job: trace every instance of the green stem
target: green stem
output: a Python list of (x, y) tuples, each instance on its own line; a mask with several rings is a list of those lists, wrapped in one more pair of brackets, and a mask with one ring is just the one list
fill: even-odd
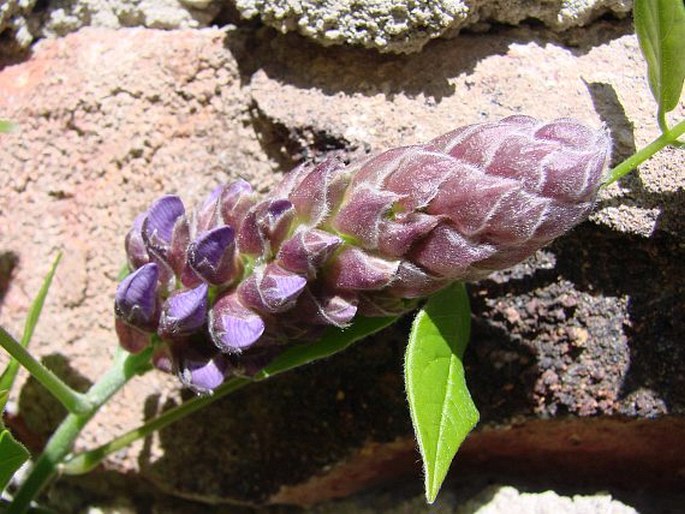
[(84, 474), (92, 470), (109, 455), (129, 445), (139, 439), (146, 437), (156, 431), (164, 428), (169, 425), (252, 382), (253, 381), (245, 378), (233, 378), (215, 390), (212, 395), (196, 397), (162, 413), (162, 414), (137, 428), (126, 433), (97, 448), (79, 454), (68, 460), (60, 469), (63, 473), (73, 475)]
[(76, 414), (81, 414), (89, 411), (93, 406), (90, 400), (85, 395), (75, 391), (68, 386), (58, 377), (36, 359), (2, 327), (0, 327), (0, 345), (20, 364), (30, 372), (32, 376), (38, 380), (52, 395), (60, 401), (69, 412)]
[(637, 152), (614, 168), (604, 182), (603, 188), (615, 182), (627, 174), (667, 145), (675, 143), (679, 137), (685, 133), (685, 119), (671, 129), (664, 133), (648, 145)]
[(27, 478), (20, 488), (7, 510), (7, 514), (24, 514), (30, 506), (31, 501), (35, 499), (48, 482), (54, 477), (58, 470), (58, 466), (70, 452), (74, 442), (83, 428), (105, 402), (129, 380), (148, 365), (150, 357), (151, 349), (133, 355), (118, 349), (112, 368), (93, 386), (86, 395), (92, 406), (88, 412), (77, 414), (69, 414), (60, 425), (48, 442), (43, 452), (36, 461)]
[(102, 446), (76, 455), (66, 462), (60, 470), (67, 474), (83, 474), (93, 469), (109, 455), (125, 447), (135, 441), (169, 425), (174, 422), (202, 408), (251, 382), (261, 381), (301, 366), (332, 355), (346, 348), (352, 344), (388, 326), (397, 320), (396, 316), (380, 318), (359, 318), (347, 329), (330, 328), (318, 343), (292, 346), (251, 379), (233, 378), (215, 390), (212, 395), (194, 398), (163, 413), (158, 417), (123, 435), (116, 438)]

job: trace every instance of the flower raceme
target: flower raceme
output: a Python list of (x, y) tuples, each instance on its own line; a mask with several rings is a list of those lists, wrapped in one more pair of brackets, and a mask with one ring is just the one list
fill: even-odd
[(259, 198), (247, 182), (240, 180), (216, 188), (196, 210), (189, 214), (179, 196), (163, 196), (135, 220), (125, 242), (131, 274), (120, 283), (115, 298), (116, 329), (121, 343), (128, 351), (139, 351), (150, 343), (150, 335), (156, 333), (154, 365), (177, 375), (183, 383), (198, 392), (210, 392), (231, 374), (254, 374), (289, 343), (315, 340), (326, 326), (347, 327), (356, 315), (383, 316), (409, 311), (419, 300), (455, 281), (473, 281), (520, 261), (585, 219), (592, 209), (610, 152), (610, 141), (605, 131), (594, 131), (568, 118), (545, 123), (526, 116), (513, 116), (500, 121), (462, 127), (424, 144), (394, 148), (346, 166), (336, 159), (301, 165), (290, 172), (268, 198)]

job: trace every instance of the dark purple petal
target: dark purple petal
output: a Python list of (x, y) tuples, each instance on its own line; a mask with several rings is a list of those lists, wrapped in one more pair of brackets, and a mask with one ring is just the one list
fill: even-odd
[(144, 213), (137, 216), (135, 219), (132, 227), (126, 236), (125, 241), (125, 246), (127, 257), (128, 265), (130, 269), (134, 270), (149, 262), (150, 260), (142, 235), (142, 227), (146, 214)]
[(157, 299), (157, 290), (159, 274), (159, 267), (154, 263), (148, 263), (135, 270), (120, 283), (115, 294), (115, 314), (126, 323), (142, 329), (153, 328), (156, 324), (158, 312)]
[(236, 269), (234, 232), (231, 227), (224, 225), (202, 234), (189, 245), (187, 255), (189, 265), (197, 275), (210, 284), (219, 285), (226, 283), (235, 277)]
[(208, 287), (205, 283), (198, 286), (198, 287), (173, 294), (165, 301), (162, 307), (158, 331), (161, 337), (166, 338), (176, 337), (190, 334), (198, 330), (205, 324), (206, 320), (208, 305), (207, 299), (208, 291)]
[(238, 353), (256, 343), (264, 333), (265, 325), (261, 317), (243, 305), (235, 294), (230, 294), (219, 299), (210, 311), (209, 316), (209, 329), (213, 342), (222, 352), (231, 353)]
[(395, 278), (399, 265), (399, 261), (392, 261), (369, 255), (362, 250), (354, 247), (347, 247), (335, 257), (330, 268), (327, 272), (327, 278), (335, 289), (350, 290), (375, 290), (384, 288), (391, 284)]
[(318, 229), (311, 229), (298, 232), (291, 238), (283, 243), (277, 256), (278, 263), (284, 268), (295, 273), (302, 274), (312, 278), (316, 275), (317, 271), (329, 258), (342, 242), (340, 237)]
[(307, 279), (300, 275), (289, 271), (274, 263), (270, 263), (264, 267), (257, 267), (250, 276), (243, 281), (238, 288), (238, 293), (242, 302), (247, 306), (256, 310), (267, 313), (278, 313), (286, 311), (293, 307), (298, 297), (307, 284)]
[(165, 258), (177, 220), (186, 213), (183, 203), (179, 197), (174, 195), (166, 195), (154, 202), (148, 211), (142, 227), (142, 232), (143, 238), (149, 251), (158, 253), (160, 257)]
[(118, 338), (120, 344), (123, 349), (131, 353), (138, 353), (147, 347), (149, 344), (151, 334), (143, 332), (125, 323), (121, 319), (117, 318), (115, 320), (115, 328)]

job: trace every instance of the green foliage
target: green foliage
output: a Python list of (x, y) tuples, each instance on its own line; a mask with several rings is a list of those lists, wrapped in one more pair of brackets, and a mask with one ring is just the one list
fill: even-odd
[[(29, 459), (30, 455), (26, 448), (13, 438), (11, 434), (0, 421), (0, 491), (4, 490), (10, 479), (23, 463)], [(27, 347), (31, 339), (40, 316), (45, 300), (48, 291), (62, 254), (58, 254), (35, 299), (32, 304), (27, 317), (21, 343), (22, 347)], [(0, 377), (0, 414), (4, 410), (10, 390), (18, 373), (19, 363), (15, 359), (11, 359), (7, 367)], [(0, 123), (0, 131), (4, 127)]]
[[(15, 440), (10, 432), (4, 426), (0, 420), (0, 493), (4, 490), (15, 472), (30, 458), (30, 454), (22, 444)], [(9, 390), (0, 390), (0, 404), (5, 405), (7, 401)]]
[(354, 343), (390, 325), (398, 319), (397, 317), (390, 317), (368, 318), (358, 317), (350, 327), (342, 330), (334, 327), (328, 328), (321, 339), (315, 343), (293, 346), (276, 358), (263, 370), (255, 376), (255, 380), (261, 380), (332, 355), (346, 349)]
[[(679, 101), (685, 76), (685, 6), (682, 0), (636, 0), (634, 6), (634, 17), (635, 27), (643, 53), (647, 62), (650, 88), (659, 106), (660, 116), (674, 109)], [(662, 126), (662, 130), (666, 131), (667, 127)]]
[(430, 504), (434, 501), (458, 448), (480, 418), (467, 388), (462, 358), (470, 336), (470, 310), (468, 298), (464, 285), (458, 283), (432, 296), (414, 320), (405, 356), (405, 381), (411, 416), (424, 466), (426, 498)]
[[(58, 265), (61, 259), (61, 253), (58, 253), (37, 295), (32, 304), (28, 313), (21, 341), (21, 345), (26, 348), (30, 342), (44, 305), (45, 299), (51, 284)], [(15, 359), (11, 359), (6, 369), (0, 377), (0, 390), (11, 390), (19, 368), (19, 364)], [(4, 407), (4, 403), (0, 401), (0, 412)]]

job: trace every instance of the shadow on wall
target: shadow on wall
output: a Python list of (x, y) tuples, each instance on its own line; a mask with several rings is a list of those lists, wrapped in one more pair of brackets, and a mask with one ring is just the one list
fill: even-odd
[(0, 313), (4, 302), (4, 299), (11, 284), (13, 273), (19, 262), (19, 256), (15, 253), (11, 251), (0, 252)]
[(599, 21), (589, 29), (575, 29), (559, 34), (539, 28), (530, 31), (524, 24), (519, 29), (496, 25), (487, 33), (495, 36), (484, 38), (477, 34), (465, 32), (450, 40), (438, 39), (429, 42), (420, 53), (405, 55), (381, 54), (374, 50), (338, 46), (324, 47), (296, 34), (281, 34), (270, 28), (244, 30), (228, 33), (225, 44), (236, 57), (244, 85), (249, 84), (251, 77), (261, 69), (272, 79), (301, 89), (316, 88), (331, 96), (341, 93), (369, 96), (383, 95), (390, 101), (399, 93), (411, 97), (422, 95), (438, 103), (455, 92), (455, 86), (449, 82), (460, 75), (469, 75), (482, 60), (492, 55), (505, 55), (513, 43), (523, 44), (533, 41), (541, 46), (554, 45), (569, 48), (575, 55), (583, 55), (595, 47), (632, 32), (631, 21)]

